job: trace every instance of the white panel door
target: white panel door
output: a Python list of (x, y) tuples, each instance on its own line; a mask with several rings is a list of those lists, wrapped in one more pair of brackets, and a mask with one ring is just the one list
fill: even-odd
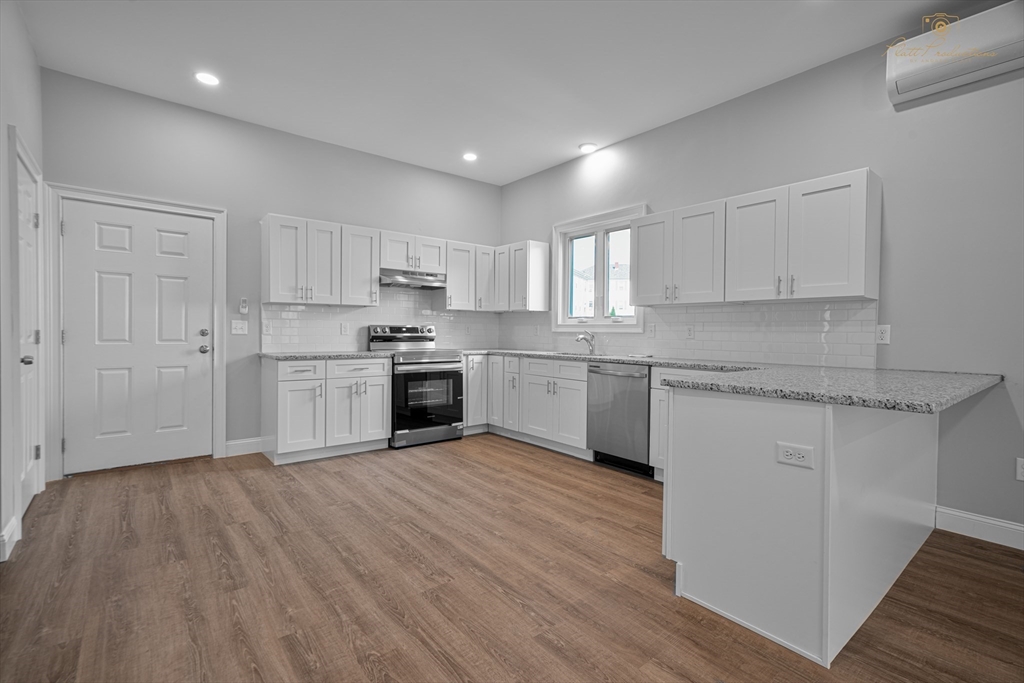
[(783, 299), (788, 297), (787, 280), (787, 248), (789, 187), (781, 187), (727, 199), (726, 219), (726, 301), (747, 301)]
[(325, 445), (332, 446), (360, 442), (361, 418), (361, 404), (360, 379), (334, 379), (326, 381), (326, 428)]
[(268, 279), (268, 301), (279, 303), (305, 302), (306, 298), (307, 272), (307, 259), (308, 255), (306, 221), (302, 219), (271, 214), (269, 225), (269, 252), (264, 258), (269, 258)]
[(554, 417), (553, 412), (552, 390), (553, 379), (537, 375), (521, 374), (522, 386), (519, 417), (520, 427), (519, 431), (529, 434), (553, 440)]
[(42, 445), (42, 428), (40, 356), (36, 334), (40, 327), (40, 250), (38, 222), (40, 179), (21, 157), (20, 149), (12, 149), (8, 152), (16, 157), (17, 258), (19, 292), (18, 296), (19, 314), (18, 332), (20, 345), (20, 428), (19, 451), (14, 461), (15, 486), (19, 487), (16, 515), (20, 518), (37, 492), (43, 490), (45, 479), (40, 460), (36, 460), (35, 452)]
[(788, 261), (791, 296), (797, 298), (864, 296), (865, 277), (867, 183), (867, 170), (863, 169), (791, 185), (789, 191), (790, 211), (789, 216)]
[(452, 241), (448, 241), (446, 245), (447, 251), (446, 305), (448, 310), (476, 310), (476, 245)]
[(65, 425), (65, 473), (71, 473), (211, 454), (212, 450), (212, 351), (217, 341), (212, 336), (212, 275), (213, 227), (210, 219), (70, 200), (63, 202), (63, 269)]
[(426, 237), (416, 237), (416, 268), (421, 271), (438, 274), (445, 274), (447, 270), (447, 259), (446, 240)]
[(341, 305), (341, 242), (342, 232), (340, 224), (313, 220), (307, 220), (307, 301), (314, 304)]
[(476, 246), (475, 270), (476, 305), (475, 310), (484, 311), (495, 311), (496, 292), (495, 287), (495, 249), (492, 247)]
[(671, 240), (672, 280), (672, 303), (704, 303), (723, 302), (725, 298), (725, 200), (719, 200), (674, 211)]
[(392, 427), (392, 411), (391, 398), (392, 378), (388, 376), (379, 376), (362, 379), (361, 384), (361, 441), (370, 441), (390, 438)]
[(495, 280), (496, 284), (495, 293), (496, 291), (494, 311), (510, 311), (510, 287), (511, 283), (510, 260), (510, 256), (511, 250), (509, 246), (502, 246), (495, 249)]
[(666, 465), (666, 459), (668, 448), (669, 417), (668, 410), (669, 390), (662, 388), (652, 388), (650, 392), (649, 445), (649, 466), (656, 468), (664, 469)]
[(514, 431), (520, 431), (521, 423), (520, 417), (521, 399), (522, 388), (520, 382), (520, 375), (517, 373), (505, 373), (505, 390), (503, 399), (504, 405), (504, 413), (503, 426), (507, 429)]
[(284, 453), (324, 447), (326, 431), (325, 422), (326, 415), (325, 402), (325, 380), (295, 380), (278, 382), (278, 437), (277, 452)]
[(346, 225), (342, 229), (341, 266), (341, 304), (357, 306), (379, 306), (380, 230)]
[(487, 356), (487, 423), (496, 426), (504, 426), (504, 396), (505, 392), (504, 363), (504, 356)]
[(405, 270), (411, 270), (415, 268), (415, 260), (416, 238), (411, 235), (386, 231), (380, 231), (380, 255), (379, 264), (380, 268), (385, 268)]
[(466, 407), (465, 414), (465, 423), (466, 427), (488, 424), (488, 373), (487, 356), (481, 355), (472, 355), (467, 357), (466, 391), (463, 393)]
[(672, 230), (673, 212), (667, 211), (631, 220), (631, 250), (633, 261), (630, 272), (630, 281), (631, 304), (635, 306), (648, 306), (671, 303), (672, 257)]
[(527, 310), (528, 284), (529, 284), (528, 275), (529, 258), (528, 243), (524, 242), (511, 245), (509, 257), (510, 267), (510, 297), (509, 310), (513, 311), (522, 310)]
[(586, 448), (587, 424), (587, 382), (572, 380), (552, 380), (552, 398), (554, 422), (552, 440), (582, 449)]

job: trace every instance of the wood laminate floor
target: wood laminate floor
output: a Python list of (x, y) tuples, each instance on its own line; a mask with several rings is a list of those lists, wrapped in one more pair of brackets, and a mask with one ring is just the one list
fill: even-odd
[(991, 681), (1019, 683), (1024, 679), (1024, 553), (952, 534), (935, 532), (873, 615), (827, 670), (690, 602), (673, 596), (673, 564), (660, 555), (661, 485), (492, 435), (398, 451), (382, 451), (275, 468), (260, 455), (189, 461), (79, 476), (52, 484), (32, 504), (24, 520), (23, 539), (0, 569), (0, 679), (5, 683), (36, 681), (663, 681)]

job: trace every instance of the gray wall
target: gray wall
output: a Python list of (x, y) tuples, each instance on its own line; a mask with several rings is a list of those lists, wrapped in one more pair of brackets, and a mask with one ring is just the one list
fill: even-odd
[(13, 475), (14, 455), (14, 407), (19, 400), (17, 323), (11, 297), (11, 230), (8, 175), (9, 155), (7, 125), (15, 125), (37, 163), (42, 164), (42, 123), (39, 68), (17, 5), (6, 1), (0, 3), (0, 313), (0, 423), (0, 531), (4, 528), (13, 515), (14, 486), (16, 479)]
[[(228, 215), (228, 312), (237, 319), (238, 298), (247, 296), (252, 303), (260, 301), (260, 218), (268, 211), (486, 244), (496, 244), (499, 232), (500, 188), (289, 134), (44, 69), (42, 73), (43, 128), (47, 142), (45, 160), (47, 181), (227, 209)], [(229, 440), (259, 436), (259, 306), (250, 306), (249, 335), (227, 337), (227, 436)]]
[[(862, 167), (871, 167), (883, 180), (883, 237), (879, 323), (892, 325), (892, 344), (878, 347), (877, 367), (1006, 374), (1006, 383), (942, 414), (940, 424), (939, 505), (1024, 523), (1024, 484), (1014, 481), (1015, 460), (1024, 450), (1024, 305), (1024, 195), (1024, 82), (1019, 71), (896, 111), (885, 96), (885, 46), (879, 45), (822, 66), (502, 188), (502, 242), (550, 238), (552, 224), (644, 201), (660, 211)], [(528, 320), (512, 315), (502, 318), (502, 339), (508, 327)], [(534, 313), (534, 319), (547, 324), (548, 316)]]

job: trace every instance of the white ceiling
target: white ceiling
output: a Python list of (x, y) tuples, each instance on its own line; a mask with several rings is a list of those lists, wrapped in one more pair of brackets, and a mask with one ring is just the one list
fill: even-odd
[[(582, 141), (608, 145), (896, 36), (916, 34), (923, 14), (937, 10), (935, 0), (734, 0), (711, 2), (523, 2), (356, 2), (288, 0), (65, 1), (37, 0), (20, 3), (41, 66), (307, 137), (494, 184), (502, 185), (574, 158)], [(192, 78), (195, 71), (215, 72), (223, 83), (214, 89), (201, 85)], [(476, 151), (480, 160), (470, 163), (460, 158), (465, 151)]]

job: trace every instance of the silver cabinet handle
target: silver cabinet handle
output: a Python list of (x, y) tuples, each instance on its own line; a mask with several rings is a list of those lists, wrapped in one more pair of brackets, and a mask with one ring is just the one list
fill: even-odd
[(20, 360), (21, 364), (26, 365), (30, 365), (34, 364), (34, 357), (30, 355), (21, 356)]
[(319, 398), (324, 396), (323, 395), (323, 383), (321, 382), (316, 386), (315, 391), (315, 396)]
[(202, 354), (206, 354), (210, 352), (212, 348), (208, 345), (201, 345), (198, 350)]
[(452, 295), (448, 295), (448, 308), (450, 309), (452, 305)]
[(678, 300), (679, 296), (679, 285), (675, 284), (677, 285), (674, 285), (674, 296), (673, 300), (675, 301)]
[(790, 294), (790, 296), (795, 296), (795, 275), (791, 275)]
[(782, 278), (782, 276), (778, 276), (777, 281), (777, 296), (781, 296)]
[(515, 390), (516, 388), (516, 376), (512, 376), (512, 389)]
[(471, 371), (473, 371), (475, 367), (475, 359), (471, 357), (469, 360), (470, 370)]
[(552, 386), (551, 388), (552, 382), (550, 381), (551, 380), (547, 381), (547, 393), (550, 394), (552, 393)]
[(419, 269), (421, 266), (421, 256), (417, 255), (416, 258), (416, 267)]
[(555, 395), (557, 395), (558, 386), (556, 380), (554, 383), (553, 381), (553, 392), (551, 392)]
[(362, 394), (366, 396), (367, 390), (367, 380), (363, 380)]
[(665, 287), (665, 301), (669, 301), (670, 299), (670, 285), (666, 284)]
[(314, 300), (315, 296), (315, 291), (314, 286), (310, 286), (309, 289), (309, 299), (310, 301)]
[(482, 309), (482, 297), (478, 297), (478, 310)]
[(525, 309), (527, 305), (526, 303), (527, 297), (525, 296), (523, 296), (522, 301), (522, 305), (524, 309)]

